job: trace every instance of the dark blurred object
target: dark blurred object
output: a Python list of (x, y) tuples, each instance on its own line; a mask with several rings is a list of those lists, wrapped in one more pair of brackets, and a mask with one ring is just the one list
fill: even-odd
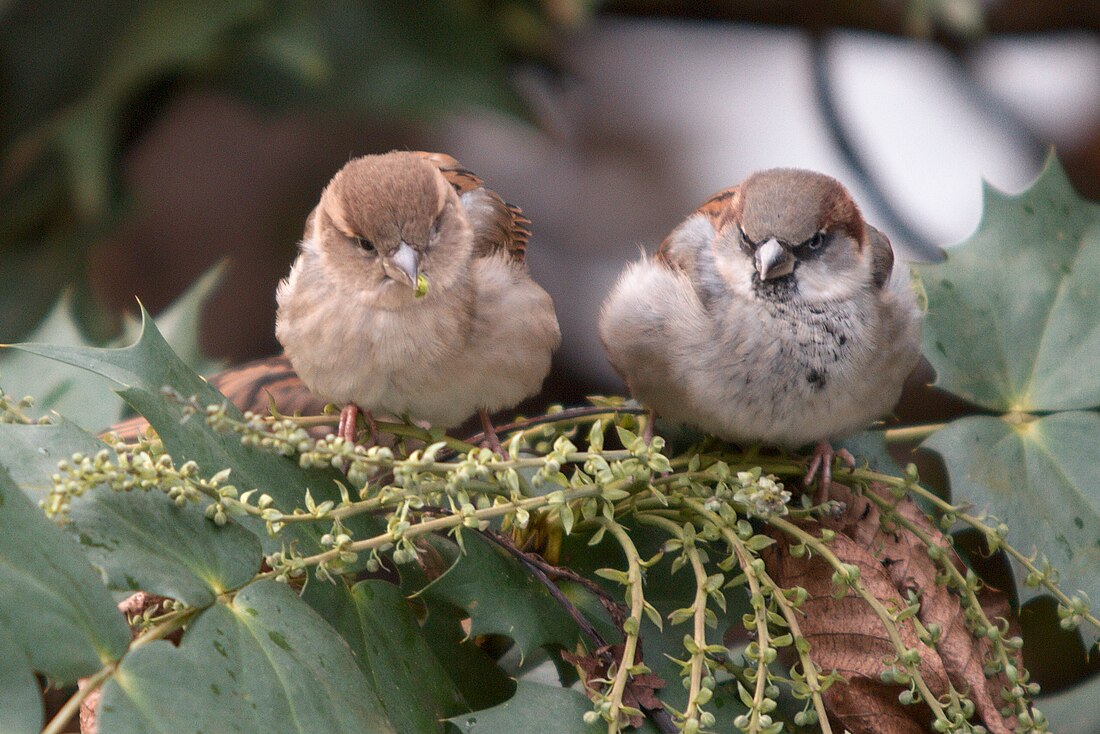
[(1100, 3), (1096, 0), (1073, 0), (1051, 4), (1042, 0), (1001, 0), (997, 3), (978, 0), (852, 0), (841, 2), (822, 0), (807, 2), (791, 0), (613, 0), (605, 5), (607, 11), (627, 15), (669, 17), (747, 22), (815, 28), (839, 27), (905, 35), (930, 35), (945, 34), (949, 38), (968, 35), (982, 29), (990, 33), (1042, 32), (1073, 29), (1100, 30)]
[[(315, 114), (368, 114), (409, 121), (427, 120), (457, 106), (482, 105), (516, 114), (524, 108), (507, 81), (512, 62), (518, 58), (540, 59), (550, 47), (555, 26), (580, 16), (580, 3), (504, 1), (472, 3), (386, 0), (104, 0), (19, 0), (0, 4), (0, 212), (0, 252), (9, 281), (33, 286), (0, 289), (0, 337), (11, 342), (27, 332), (44, 314), (62, 286), (80, 279), (89, 247), (114, 229), (132, 210), (122, 174), (123, 159), (171, 102), (195, 88), (216, 89), (255, 106), (273, 109), (309, 109)], [(110, 330), (104, 314), (85, 307), (91, 330)], [(78, 300), (88, 306), (87, 291)]]

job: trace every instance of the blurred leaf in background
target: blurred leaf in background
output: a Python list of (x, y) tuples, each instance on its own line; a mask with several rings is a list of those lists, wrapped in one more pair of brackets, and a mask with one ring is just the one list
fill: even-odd
[(170, 101), (193, 87), (215, 88), (269, 110), (306, 109), (315, 112), (365, 113), (412, 121), (428, 120), (449, 109), (479, 105), (521, 115), (524, 108), (508, 79), (515, 61), (546, 61), (556, 30), (587, 15), (588, 1), (487, 0), (479, 2), (376, 0), (102, 0), (16, 0), (0, 3), (0, 313), (0, 341), (23, 340), (51, 309), (66, 286), (76, 286), (63, 308), (95, 333), (109, 332), (116, 320), (98, 308), (81, 283), (88, 249), (134, 213), (122, 183), (122, 159)]
[[(0, 379), (9, 395), (34, 394), (37, 398), (32, 414), (35, 418), (54, 410), (86, 430), (94, 432), (104, 429), (125, 415), (126, 408), (121, 398), (106, 389), (102, 377), (78, 367), (42, 358), (31, 353), (9, 349), (0, 351)], [(200, 317), (203, 307), (222, 279), (226, 268), (223, 262), (202, 276), (175, 302), (158, 315), (157, 321), (165, 338), (187, 365), (201, 373), (208, 373), (221, 367), (218, 363), (203, 356), (199, 346)], [(26, 341), (73, 347), (124, 346), (136, 341), (141, 336), (141, 323), (136, 319), (127, 315), (122, 336), (106, 345), (100, 345), (88, 336), (76, 318), (72, 292), (67, 290), (61, 295), (48, 315), (28, 336)]]

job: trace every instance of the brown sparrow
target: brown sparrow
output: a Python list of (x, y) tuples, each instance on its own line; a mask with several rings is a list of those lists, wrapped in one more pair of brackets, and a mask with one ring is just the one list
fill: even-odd
[(821, 468), (821, 492), (827, 492), (834, 453), (829, 442), (862, 429), (894, 408), (904, 381), (919, 359), (922, 313), (907, 267), (895, 267), (891, 244), (883, 234), (865, 222), (846, 188), (828, 176), (804, 170), (776, 169), (753, 173), (739, 185), (712, 196), (665, 239), (655, 257), (629, 265), (603, 305), (598, 329), (611, 362), (639, 401), (667, 418), (735, 442), (758, 442), (791, 448), (817, 442), (806, 482)]
[(561, 337), (551, 297), (531, 279), (524, 260), (529, 221), (447, 154), (397, 151), (353, 159), (333, 177), (307, 220), (299, 256), (278, 289), (277, 336), (300, 379), (318, 398), (343, 404), (339, 434), (354, 441), (358, 409), (365, 411), (370, 424), (374, 412), (417, 418), (441, 427), (453, 427), (479, 411), (491, 446), (500, 449), (487, 414), (508, 408), (539, 391)]

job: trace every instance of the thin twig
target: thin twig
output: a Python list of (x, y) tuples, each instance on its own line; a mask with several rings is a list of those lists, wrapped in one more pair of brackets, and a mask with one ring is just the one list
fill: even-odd
[[(68, 723), (78, 712), (82, 703), (99, 688), (117, 671), (122, 659), (109, 663), (85, 680), (85, 684), (62, 706), (40, 734), (60, 734)], [(153, 641), (163, 639), (181, 627), (200, 610), (196, 607), (184, 610), (155, 626), (131, 642), (127, 654)]]
[[(611, 600), (607, 592), (590, 580), (580, 576), (571, 570), (550, 564), (536, 554), (524, 552), (515, 546), (508, 537), (487, 529), (482, 531), (483, 535), (511, 554), (533, 574), (547, 589), (578, 625), (582, 631), (592, 642), (598, 650), (608, 648), (608, 644), (580, 610), (567, 598), (549, 576), (553, 575), (577, 582), (598, 596), (601, 602), (608, 610), (616, 624), (620, 626), (625, 616), (620, 605)], [(677, 729), (671, 715), (663, 708), (650, 708), (640, 703), (641, 708), (663, 734), (675, 734)], [(610, 658), (610, 653), (605, 651), (604, 656)]]
[[(559, 412), (526, 419), (522, 419), (496, 428), (498, 435), (509, 433), (519, 430), (526, 430), (533, 427), (565, 421), (581, 419), (611, 414), (645, 415), (646, 410), (642, 408), (631, 408), (625, 407), (613, 408), (595, 406), (589, 407), (567, 409)], [(478, 444), (486, 438), (483, 432), (475, 434), (467, 439), (467, 443)]]
[[(558, 566), (550, 563), (541, 556), (535, 553), (528, 553), (517, 548), (513, 545), (515, 551), (522, 554), (528, 562), (536, 566), (550, 579), (564, 579), (578, 584), (597, 597), (611, 616), (614, 623), (620, 627), (627, 615), (624, 605), (616, 602), (610, 594), (599, 584), (566, 567)], [(512, 542), (505, 536), (499, 536), (507, 543)]]
[(481, 534), (516, 558), (549, 592), (568, 614), (597, 649), (607, 647), (607, 642), (584, 615), (563, 593), (560, 589), (548, 576), (538, 563), (533, 560), (532, 555), (519, 550), (508, 538), (486, 528)]

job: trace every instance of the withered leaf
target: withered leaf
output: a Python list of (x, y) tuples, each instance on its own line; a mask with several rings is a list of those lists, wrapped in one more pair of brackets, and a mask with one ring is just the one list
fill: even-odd
[[(837, 532), (829, 546), (840, 560), (860, 568), (862, 586), (889, 609), (899, 610), (910, 605), (910, 594), (921, 601), (917, 617), (925, 626), (937, 624), (943, 633), (934, 650), (918, 640), (913, 624), (903, 622), (897, 625), (905, 646), (920, 650), (922, 677), (936, 697), (948, 694), (949, 684), (970, 697), (982, 722), (992, 734), (1010, 734), (1016, 721), (1002, 717), (997, 706), (1002, 679), (986, 679), (983, 664), (992, 651), (988, 638), (977, 638), (966, 628), (965, 613), (957, 596), (935, 581), (939, 570), (923, 544), (912, 532), (883, 520), (876, 504), (835, 483), (830, 496), (845, 503), (847, 509), (838, 517), (804, 524), (815, 536), (822, 526)], [(783, 587), (803, 586), (809, 594), (800, 626), (811, 645), (810, 656), (824, 671), (837, 670), (849, 683), (831, 686), (823, 695), (831, 717), (854, 734), (888, 734), (927, 731), (931, 714), (925, 705), (903, 705), (897, 700), (902, 686), (883, 683), (879, 676), (895, 653), (883, 624), (866, 603), (850, 589), (842, 599), (833, 598), (832, 569), (822, 557), (791, 557), (787, 539), (773, 530), (777, 542), (773, 552), (763, 554), (770, 576)], [(944, 537), (909, 498), (896, 502), (888, 492), (875, 489), (879, 496), (889, 499), (901, 516), (915, 524), (960, 563)]]
[[(618, 644), (611, 646), (604, 646), (586, 655), (575, 654), (565, 650), (560, 653), (564, 660), (580, 669), (584, 685), (586, 691), (599, 690), (605, 686), (604, 681), (608, 680), (610, 668), (613, 663), (620, 660), (624, 650), (623, 645)], [(665, 681), (653, 673), (631, 676), (624, 689), (622, 699), (623, 704), (629, 707), (645, 711), (651, 711), (663, 708), (663, 704), (656, 695), (656, 690), (665, 686)], [(644, 716), (630, 716), (629, 721), (630, 725), (636, 728), (644, 723)], [(640, 656), (636, 654), (635, 663), (640, 662)]]

